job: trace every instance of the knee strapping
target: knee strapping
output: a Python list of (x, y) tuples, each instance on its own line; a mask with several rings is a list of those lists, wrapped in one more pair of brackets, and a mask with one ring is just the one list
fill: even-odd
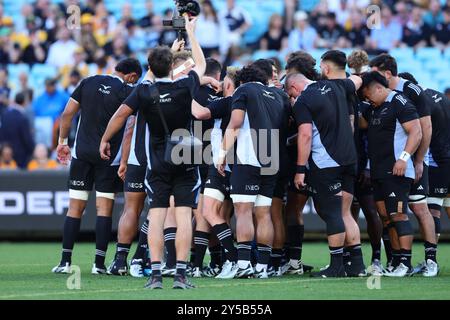
[(433, 216), (433, 218), (435, 226), (435, 231), (436, 235), (440, 235), (441, 231), (441, 222), (440, 218), (436, 217)]
[(413, 229), (410, 221), (408, 220), (406, 221), (398, 221), (394, 222), (395, 228), (399, 237), (413, 235)]
[(327, 234), (328, 236), (345, 232), (345, 225), (342, 216), (342, 196), (333, 196), (329, 197), (317, 197), (320, 205), (320, 211), (322, 219), (326, 222), (327, 228)]

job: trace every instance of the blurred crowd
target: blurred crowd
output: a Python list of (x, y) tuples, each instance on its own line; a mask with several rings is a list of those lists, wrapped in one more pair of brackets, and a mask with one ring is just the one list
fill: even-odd
[[(148, 50), (158, 45), (171, 45), (177, 36), (175, 31), (163, 26), (163, 20), (171, 20), (173, 13), (173, 3), (167, 0), (167, 9), (161, 13), (154, 12), (154, 2), (161, 0), (146, 1), (146, 11), (139, 16), (133, 15), (133, 2), (126, 2), (121, 9), (120, 17), (111, 13), (103, 0), (68, 0), (58, 3), (47, 0), (37, 0), (33, 3), (23, 5), (19, 19), (5, 15), (4, 6), (0, 5), (0, 168), (53, 169), (58, 167), (51, 159), (55, 147), (58, 130), (58, 119), (70, 95), (81, 79), (90, 75), (112, 73), (116, 63), (123, 58), (133, 56), (142, 61), (144, 69)], [(249, 12), (241, 5), (243, 1), (225, 0), (221, 10), (217, 10), (217, 1), (204, 0), (200, 1), (202, 9), (197, 28), (197, 36), (206, 56), (214, 57), (227, 66), (232, 65), (241, 66), (249, 62), (254, 52), (260, 50), (278, 51), (281, 58), (296, 50), (362, 48), (374, 54), (400, 47), (411, 47), (415, 49), (430, 46), (444, 50), (450, 45), (450, 0), (384, 1), (354, 0), (345, 1), (339, 0), (318, 1), (278, 0), (284, 3), (282, 12), (272, 14), (263, 26), (257, 26), (261, 36), (252, 42), (245, 36), (258, 20), (258, 12)], [(7, 66), (24, 64), (30, 67), (43, 66), (54, 68), (56, 75), (45, 79), (43, 88), (31, 85), (27, 71), (19, 73), (13, 84)], [(72, 5), (78, 5), (81, 9), (80, 19), (72, 19), (66, 9)], [(375, 4), (381, 8), (379, 22), (376, 16), (368, 17), (368, 6)], [(377, 29), (370, 27), (378, 23)]]

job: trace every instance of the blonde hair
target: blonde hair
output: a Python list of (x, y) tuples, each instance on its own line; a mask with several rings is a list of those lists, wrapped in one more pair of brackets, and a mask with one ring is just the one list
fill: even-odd
[(226, 74), (226, 76), (230, 78), (232, 80), (236, 87), (237, 87), (239, 83), (238, 78), (238, 72), (241, 70), (237, 67), (227, 67)]
[(351, 70), (353, 74), (360, 74), (368, 71), (369, 61), (369, 57), (366, 51), (358, 49), (352, 52), (348, 57), (347, 61), (348, 65)]

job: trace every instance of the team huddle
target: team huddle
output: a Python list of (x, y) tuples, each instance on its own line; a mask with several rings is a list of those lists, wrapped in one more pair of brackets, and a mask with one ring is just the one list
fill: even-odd
[[(136, 84), (142, 76), (140, 62), (130, 58), (119, 62), (113, 75), (95, 76), (84, 79), (72, 95), (61, 118), (58, 159), (70, 167), (69, 187), (70, 205), (64, 225), (61, 263), (51, 270), (56, 273), (70, 273), (72, 252), (90, 192), (95, 184), (97, 213), (95, 261), (92, 274), (150, 276), (145, 288), (162, 290), (163, 276), (174, 277), (173, 288), (180, 289), (196, 288), (187, 277), (214, 277), (218, 279), (275, 277), (310, 272), (312, 277), (362, 277), (368, 275), (401, 277), (418, 274), (428, 277), (438, 276), (437, 247), (440, 230), (440, 215), (443, 207), (450, 213), (450, 104), (448, 98), (439, 92), (421, 87), (410, 73), (398, 74), (396, 59), (385, 53), (370, 60), (364, 51), (356, 50), (348, 58), (342, 51), (330, 50), (321, 57), (321, 75), (315, 70), (316, 60), (305, 51), (294, 52), (288, 57), (285, 75), (271, 59), (260, 59), (241, 69), (230, 67), (224, 70), (218, 61), (205, 57), (194, 35), (195, 19), (186, 19), (186, 31), (191, 47), (191, 51), (184, 50), (185, 40), (177, 40), (172, 47), (153, 48), (148, 56), (149, 70), (142, 82)], [(302, 248), (304, 233), (303, 210), (310, 196), (318, 214), (325, 223), (331, 262), (316, 272), (302, 261)], [(110, 266), (105, 267), (105, 256), (111, 232), (115, 194), (124, 191), (125, 205), (119, 224), (116, 254)], [(424, 245), (425, 260), (413, 268), (411, 251), (414, 231), (408, 216), (408, 208), (416, 215)], [(361, 208), (366, 218), (372, 251), (370, 265), (366, 268), (361, 249), (361, 238), (357, 219)], [(146, 200), (150, 208), (146, 222), (140, 227), (138, 247), (129, 263), (128, 257)], [(68, 138), (72, 119), (80, 113), (74, 147), (69, 149)], [(386, 266), (381, 263), (382, 242), (386, 252)], [(205, 267), (203, 260), (208, 249), (211, 259)], [(352, 74), (345, 72), (348, 65)]]

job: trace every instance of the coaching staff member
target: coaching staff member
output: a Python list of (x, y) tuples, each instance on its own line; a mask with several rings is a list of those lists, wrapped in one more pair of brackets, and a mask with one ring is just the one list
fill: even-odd
[[(80, 83), (73, 93), (61, 117), (59, 144), (57, 148), (58, 160), (63, 164), (67, 164), (72, 159), (70, 166), (69, 189), (70, 203), (64, 226), (62, 256), (60, 264), (51, 270), (55, 273), (70, 273), (70, 269), (73, 246), (80, 228), (81, 218), (85, 210), (89, 194), (95, 183), (97, 212), (96, 233), (96, 247), (95, 262), (92, 270), (93, 274), (106, 274), (106, 268), (104, 264), (106, 252), (111, 232), (112, 221), (111, 217), (113, 209), (115, 193), (122, 191), (122, 184), (120, 179), (117, 175), (121, 155), (120, 148), (123, 135), (123, 129), (119, 130), (111, 137), (110, 150), (110, 158), (106, 160), (101, 159), (98, 153), (101, 138), (109, 121), (118, 108), (133, 90), (132, 84), (136, 83), (143, 73), (140, 63), (135, 59), (126, 59), (119, 62), (113, 75), (99, 75), (87, 78)], [(72, 153), (68, 145), (68, 138), (72, 119), (80, 110), (80, 118)]]
[[(114, 115), (102, 139), (100, 150), (101, 156), (106, 159), (110, 158), (110, 141), (114, 134), (123, 127), (128, 117), (138, 110), (144, 115), (149, 126), (149, 135), (146, 145), (148, 170), (145, 183), (150, 202), (150, 219), (148, 237), (152, 263), (152, 276), (145, 287), (152, 289), (162, 289), (161, 264), (164, 248), (163, 233), (163, 228), (168, 209), (170, 196), (174, 195), (177, 228), (176, 239), (177, 270), (175, 275), (173, 288), (180, 289), (189, 289), (194, 287), (186, 278), (187, 261), (191, 245), (192, 235), (191, 212), (196, 206), (200, 184), (200, 179), (197, 166), (189, 165), (172, 165), (164, 160), (164, 150), (166, 135), (160, 116), (160, 110), (166, 120), (168, 129), (171, 133), (178, 129), (185, 129), (190, 128), (192, 118), (191, 107), (193, 98), (200, 86), (199, 78), (203, 76), (206, 68), (206, 62), (200, 46), (194, 34), (196, 17), (190, 21), (186, 16), (186, 29), (192, 48), (192, 53), (196, 66), (187, 76), (172, 82), (171, 75), (173, 60), (173, 55), (168, 47), (156, 47), (149, 55), (149, 67), (155, 78), (155, 84), (151, 85), (147, 83), (140, 84)], [(159, 106), (154, 94), (155, 88), (159, 91)]]
[(361, 85), (361, 79), (356, 76), (341, 80), (322, 80), (315, 82), (308, 79), (302, 74), (296, 73), (289, 75), (286, 80), (286, 90), (291, 97), (299, 97), (294, 106), (294, 113), (298, 127), (298, 148), (297, 173), (294, 181), (298, 189), (305, 186), (305, 175), (308, 167), (308, 182), (313, 190), (313, 198), (317, 206), (319, 214), (326, 222), (331, 261), (330, 266), (326, 269), (311, 275), (324, 278), (331, 277), (341, 277), (345, 276), (343, 261), (343, 250), (345, 238), (345, 227), (342, 215), (342, 192), (353, 193), (356, 170), (357, 157), (348, 107), (347, 95), (354, 93)]

